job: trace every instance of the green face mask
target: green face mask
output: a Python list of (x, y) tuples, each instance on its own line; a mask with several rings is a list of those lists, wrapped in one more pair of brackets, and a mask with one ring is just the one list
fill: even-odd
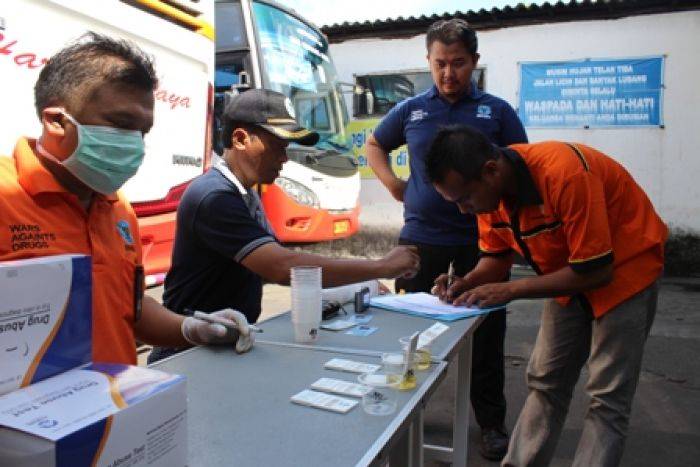
[(101, 126), (85, 125), (80, 124), (70, 115), (64, 112), (65, 116), (75, 125), (78, 131), (78, 145), (75, 150), (62, 164), (69, 172), (94, 191), (107, 195), (115, 192), (125, 184), (127, 180), (133, 177), (142, 163), (145, 152), (143, 136), (140, 131)]

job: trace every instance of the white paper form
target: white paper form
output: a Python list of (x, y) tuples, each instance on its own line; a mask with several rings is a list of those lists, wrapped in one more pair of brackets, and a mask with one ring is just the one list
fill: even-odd
[(503, 305), (485, 308), (461, 306), (456, 306), (449, 304), (440, 301), (438, 297), (427, 293), (422, 292), (399, 295), (388, 295), (371, 298), (371, 305), (389, 310), (447, 321), (453, 321), (459, 319), (481, 315), (497, 309), (503, 308)]

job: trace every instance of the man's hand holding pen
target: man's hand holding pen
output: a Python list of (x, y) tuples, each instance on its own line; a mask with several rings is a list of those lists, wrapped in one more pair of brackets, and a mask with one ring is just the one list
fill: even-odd
[(454, 261), (449, 262), (448, 272), (448, 276), (447, 285), (448, 289), (454, 282), (455, 278), (455, 274)]
[(468, 289), (466, 281), (459, 277), (455, 277), (449, 286), (448, 283), (450, 283), (448, 274), (442, 274), (434, 281), (434, 285), (431, 290), (431, 294), (436, 295), (442, 302), (451, 303), (453, 299), (459, 296)]
[(454, 263), (450, 262), (447, 274), (442, 274), (434, 281), (434, 285), (431, 291), (432, 294), (438, 296), (439, 299), (447, 303), (451, 303), (454, 298), (458, 296), (467, 289), (466, 282), (455, 274)]
[(228, 308), (210, 313), (204, 313), (196, 311), (192, 312), (194, 316), (189, 316), (183, 320), (181, 327), (183, 337), (193, 345), (218, 345), (233, 344), (237, 353), (245, 353), (251, 349), (255, 340), (255, 333), (263, 331), (252, 325), (248, 324), (246, 317), (239, 311)]
[(442, 274), (435, 280), (435, 284), (431, 290), (432, 294), (437, 296), (441, 301), (457, 305), (468, 306), (489, 307), (502, 305), (507, 303), (517, 297), (515, 290), (515, 286), (513, 282), (501, 282), (489, 283), (475, 286), (473, 282), (464, 278), (456, 277), (451, 283), (449, 274)]

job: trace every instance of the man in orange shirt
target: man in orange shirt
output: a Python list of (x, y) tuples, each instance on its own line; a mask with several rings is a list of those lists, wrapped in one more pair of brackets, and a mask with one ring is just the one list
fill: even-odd
[(247, 351), (253, 344), (244, 315), (234, 310), (220, 310), (215, 313), (238, 324), (241, 336), (223, 327), (173, 313), (145, 295), (140, 239), (136, 218), (130, 204), (116, 191), (136, 172), (144, 156), (143, 137), (153, 125), (154, 90), (158, 82), (151, 59), (130, 43), (92, 33), (54, 55), (42, 70), (35, 86), (36, 110), (43, 126), (40, 139), (19, 138), (12, 158), (0, 157), (0, 261), (69, 253), (91, 254), (93, 269), (93, 361), (136, 364), (135, 338), (152, 344), (179, 347), (212, 343), (235, 343), (238, 352)]
[[(632, 402), (639, 375), (644, 345), (655, 316), (657, 301), (657, 280), (663, 270), (663, 248), (668, 232), (645, 193), (621, 165), (599, 151), (583, 145), (551, 142), (496, 148), (478, 131), (467, 126), (443, 128), (436, 137), (427, 158), (427, 171), (432, 183), (446, 200), (456, 203), (461, 212), (478, 214), (480, 260), (473, 270), (447, 288), (447, 277), (438, 277), (434, 291), (440, 298), (458, 304), (490, 306), (521, 298), (548, 298), (542, 314), (540, 329), (527, 371), (529, 395), (519, 416), (503, 466), (548, 465), (554, 452), (582, 366), (587, 362), (589, 374), (586, 390), (591, 398), (573, 466), (616, 466), (622, 457)], [(511, 267), (515, 251), (528, 261), (538, 276), (503, 283), (499, 281)]]

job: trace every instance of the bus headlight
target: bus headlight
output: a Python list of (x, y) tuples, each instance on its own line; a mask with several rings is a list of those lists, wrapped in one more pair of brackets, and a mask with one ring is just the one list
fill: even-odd
[(273, 182), (278, 186), (291, 198), (299, 204), (315, 208), (319, 208), (319, 200), (316, 194), (308, 188), (300, 183), (284, 177), (279, 177)]

